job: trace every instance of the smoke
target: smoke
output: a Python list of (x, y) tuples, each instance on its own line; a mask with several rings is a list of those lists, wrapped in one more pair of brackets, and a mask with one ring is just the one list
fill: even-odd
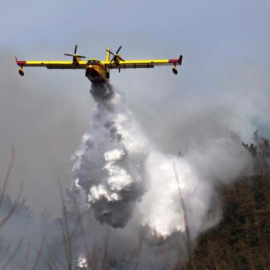
[[(142, 225), (149, 227), (152, 234), (158, 237), (166, 238), (175, 232), (185, 232), (186, 228), (183, 211), (184, 211), (180, 202), (182, 198), (189, 205), (198, 203), (194, 200), (201, 200), (194, 195), (198, 185), (198, 178), (192, 166), (185, 159), (175, 156), (167, 156), (156, 151), (152, 151), (147, 161), (147, 177), (150, 182), (150, 187), (147, 193), (144, 197), (141, 204), (138, 206), (142, 215)], [(199, 214), (203, 210), (198, 210)]]
[[(11, 175), (11, 179), (8, 193), (12, 196), (16, 196), (20, 181), (24, 182), (24, 189), (23, 196), (27, 198), (27, 201), (34, 210), (39, 212), (45, 207), (55, 215), (59, 214), (61, 209), (60, 205), (59, 192), (57, 188), (57, 179), (61, 180), (65, 186), (69, 186), (72, 180), (72, 176), (70, 168), (70, 156), (77, 144), (87, 122), (88, 108), (91, 110), (90, 102), (88, 91), (82, 92), (79, 96), (77, 91), (72, 91), (72, 80), (67, 81), (68, 76), (63, 73), (53, 73), (46, 69), (41, 69), (37, 71), (30, 69), (25, 70), (25, 75), (23, 78), (18, 75), (18, 68), (14, 59), (15, 53), (7, 48), (5, 50), (0, 47), (0, 56), (1, 60), (0, 67), (0, 159), (0, 170), (4, 176), (8, 164), (10, 149), (13, 145), (16, 153), (15, 165)], [(42, 78), (42, 76), (47, 74), (47, 78)], [(87, 106), (83, 105), (87, 102)]]
[[(192, 237), (196, 237), (202, 231), (216, 224), (221, 217), (218, 205), (213, 203), (215, 197), (213, 189), (213, 181), (231, 181), (241, 174), (248, 164), (248, 157), (237, 141), (232, 138), (221, 140), (213, 140), (207, 149), (203, 148), (194, 148), (184, 156), (179, 156), (164, 154), (151, 143), (132, 114), (127, 107), (123, 97), (110, 87), (97, 87), (93, 85), (92, 92), (96, 105), (88, 131), (84, 136), (80, 147), (75, 153), (73, 171), (76, 179), (75, 184), (78, 188), (84, 190), (87, 198), (86, 203), (94, 212), (96, 219), (101, 223), (106, 223), (116, 228), (125, 227), (134, 215), (138, 230), (142, 227), (150, 229), (150, 235), (165, 239), (176, 232), (185, 233), (189, 224)], [(185, 210), (181, 201), (184, 200)], [(100, 98), (99, 93), (105, 93)], [(188, 220), (183, 217), (186, 213)]]
[[(138, 91), (144, 95), (139, 98), (131, 95), (138, 92), (131, 83), (128, 89), (127, 104), (122, 95), (109, 88), (99, 96), (103, 89), (93, 88), (92, 93), (95, 103), (89, 130), (84, 136), (80, 147), (75, 153), (73, 170), (76, 180), (75, 185), (86, 194), (84, 203), (91, 208), (96, 220), (91, 219), (86, 232), (99, 240), (105, 228), (95, 221), (111, 225), (109, 252), (111, 258), (119, 258), (128, 250), (136, 250), (138, 236), (141, 231), (149, 231), (149, 243), (157, 237), (168, 239), (176, 234), (181, 235), (186, 232), (186, 224), (180, 198), (184, 200), (192, 239), (202, 232), (218, 223), (222, 215), (215, 186), (221, 183), (230, 183), (245, 172), (250, 166), (248, 155), (241, 146), (241, 139), (250, 137), (256, 128), (254, 119), (264, 126), (269, 110), (269, 93), (265, 90), (269, 80), (266, 73), (247, 66), (232, 69), (232, 73), (237, 75), (228, 74), (223, 79), (218, 94), (207, 93), (205, 100), (190, 90), (190, 96), (185, 96), (182, 90), (183, 98), (169, 91), (175, 87), (157, 86), (154, 96), (144, 93), (145, 86)], [(83, 95), (80, 101), (78, 93), (70, 93), (67, 85), (57, 85), (60, 75), (56, 76), (53, 86), (46, 87), (39, 82), (27, 83), (16, 77), (17, 70), (8, 65), (1, 65), (1, 117), (1, 169), (5, 171), (9, 147), (14, 144), (17, 155), (12, 179), (25, 180), (25, 195), (31, 206), (50, 206), (54, 210), (59, 201), (59, 196), (55, 181), (59, 176), (69, 182), (71, 178), (68, 172), (70, 167), (69, 157), (84, 129), (87, 113), (82, 112), (82, 108), (92, 109)], [(143, 245), (143, 255), (146, 262), (153, 255), (153, 261), (157, 258), (156, 252)], [(21, 221), (15, 221), (14, 229), (8, 228), (9, 234), (21, 230), (17, 226)], [(9, 55), (3, 56), (4, 62), (11, 62)], [(14, 194), (18, 183), (12, 181)], [(137, 106), (131, 106), (137, 99), (141, 103)], [(139, 120), (137, 120), (129, 109), (130, 107)], [(145, 114), (146, 103), (149, 114)], [(81, 244), (77, 248), (81, 252)], [(50, 90), (57, 88), (58, 92)]]

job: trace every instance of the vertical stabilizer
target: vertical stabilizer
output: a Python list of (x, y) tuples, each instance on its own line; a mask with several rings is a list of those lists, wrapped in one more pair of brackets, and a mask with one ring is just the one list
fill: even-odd
[[(106, 59), (105, 60), (110, 62), (111, 61), (110, 54), (110, 47), (108, 47), (106, 54)], [(107, 82), (109, 82), (110, 74), (110, 69), (108, 65), (106, 68), (106, 74)]]
[(110, 47), (108, 47), (106, 55), (106, 61), (110, 61), (110, 55), (109, 50), (110, 52)]

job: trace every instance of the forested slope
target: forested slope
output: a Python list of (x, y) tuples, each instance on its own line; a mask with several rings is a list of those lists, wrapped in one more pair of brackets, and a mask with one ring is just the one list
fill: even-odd
[(260, 137), (256, 131), (254, 137), (255, 143), (250, 145), (242, 143), (243, 145), (251, 154), (253, 158), (253, 168), (250, 176), (241, 177), (233, 184), (229, 186), (223, 186), (218, 189), (224, 206), (224, 214), (222, 222), (215, 228), (200, 236), (198, 240), (190, 260), (186, 267), (188, 269), (270, 269), (270, 173), (270, 144), (269, 139)]

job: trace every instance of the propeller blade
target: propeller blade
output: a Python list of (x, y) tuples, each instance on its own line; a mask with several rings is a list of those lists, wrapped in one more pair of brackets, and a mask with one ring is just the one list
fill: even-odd
[(114, 56), (115, 54), (109, 50), (106, 51), (108, 52), (112, 55)]
[(76, 54), (77, 50), (77, 45), (75, 45), (74, 54)]
[(125, 60), (119, 56), (118, 55), (118, 59), (119, 59), (124, 62)]
[(63, 55), (68, 56), (74, 57), (74, 55), (72, 54), (66, 54), (66, 53)]
[(116, 52), (116, 54), (118, 54), (122, 47), (121, 45)]

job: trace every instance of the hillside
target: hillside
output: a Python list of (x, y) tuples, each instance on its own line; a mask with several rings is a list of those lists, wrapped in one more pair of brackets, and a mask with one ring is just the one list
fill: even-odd
[(269, 173), (270, 151), (269, 140), (261, 137), (255, 131), (254, 138), (255, 144), (248, 145), (242, 144), (252, 154), (254, 168), (251, 176), (238, 179), (233, 185), (220, 187), (219, 191), (224, 207), (224, 214), (222, 222), (215, 228), (201, 235), (197, 241), (195, 249), (188, 264), (185, 269), (270, 269), (270, 205), (270, 177)]

